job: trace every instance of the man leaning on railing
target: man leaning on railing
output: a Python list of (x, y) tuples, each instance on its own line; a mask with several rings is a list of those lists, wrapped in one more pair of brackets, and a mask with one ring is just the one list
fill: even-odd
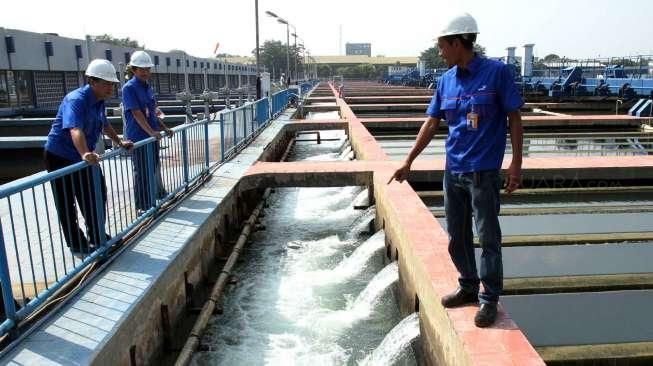
[(148, 146), (136, 147), (133, 152), (134, 182), (134, 193), (136, 209), (139, 215), (146, 211), (155, 204), (150, 197), (150, 178), (147, 172), (148, 164), (155, 173), (157, 192), (157, 198), (164, 198), (167, 194), (161, 181), (160, 160), (159, 152), (160, 150), (159, 141), (162, 137), (161, 130), (169, 137), (173, 137), (174, 132), (164, 124), (157, 114), (158, 110), (157, 103), (154, 92), (150, 84), (150, 70), (154, 65), (149, 54), (143, 51), (137, 51), (132, 54), (127, 71), (129, 79), (122, 88), (122, 101), (125, 119), (125, 127), (124, 136), (136, 143), (153, 136), (157, 141), (150, 146), (153, 157), (152, 162), (147, 162)]
[[(119, 82), (114, 66), (107, 60), (95, 59), (88, 66), (85, 74), (88, 78), (88, 84), (71, 92), (64, 97), (47, 138), (44, 153), (45, 166), (49, 172), (84, 161), (91, 165), (80, 170), (53, 180), (51, 183), (56, 209), (66, 242), (73, 253), (87, 253), (93, 251), (100, 242), (100, 235), (108, 236), (104, 231), (103, 225), (99, 228), (94, 218), (95, 204), (96, 200), (94, 186), (98, 183), (102, 186), (102, 205), (106, 215), (106, 188), (103, 175), (99, 172), (100, 182), (95, 182), (92, 169), (98, 169), (99, 156), (93, 151), (102, 131), (121, 147), (129, 149), (133, 147), (132, 141), (121, 140), (106, 118), (104, 101), (112, 96), (114, 89), (114, 83)], [(88, 239), (79, 226), (76, 201), (79, 206), (86, 225)]]

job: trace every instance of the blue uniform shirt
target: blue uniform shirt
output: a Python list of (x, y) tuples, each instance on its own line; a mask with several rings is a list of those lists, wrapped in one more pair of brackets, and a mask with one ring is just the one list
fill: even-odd
[[(506, 144), (507, 122), (507, 113), (517, 110), (523, 105), (523, 101), (517, 89), (512, 72), (507, 65), (501, 62), (475, 56), (464, 70), (455, 66), (448, 70), (441, 78), (427, 111), (428, 116), (446, 120), (448, 125), (448, 136), (446, 142), (446, 168), (453, 173), (467, 173), (501, 168)], [(474, 111), (478, 116), (478, 127), (475, 131), (467, 128), (467, 114)]]
[(140, 80), (134, 76), (122, 87), (122, 102), (125, 113), (125, 134), (126, 138), (134, 142), (140, 141), (150, 137), (138, 124), (131, 111), (134, 110), (140, 110), (146, 118), (151, 128), (155, 131), (159, 131), (158, 123), (156, 115), (156, 103), (153, 91), (149, 84)]
[(82, 160), (80, 155), (73, 143), (70, 131), (71, 128), (78, 128), (82, 130), (85, 136), (88, 150), (93, 151), (103, 128), (109, 125), (106, 117), (105, 106), (105, 102), (97, 99), (88, 84), (75, 90), (66, 95), (59, 107), (58, 111), (47, 138), (45, 148), (48, 152), (73, 162), (77, 162)]

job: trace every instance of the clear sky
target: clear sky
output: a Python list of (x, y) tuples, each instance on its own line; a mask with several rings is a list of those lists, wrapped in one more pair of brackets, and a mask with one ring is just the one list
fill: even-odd
[[(490, 56), (503, 56), (506, 47), (535, 43), (535, 55), (542, 57), (552, 52), (566, 57), (623, 56), (639, 54), (653, 54), (653, 0), (544, 0), (538, 1), (516, 0), (459, 0), (455, 1), (379, 0), (293, 0), (259, 0), (261, 43), (267, 39), (285, 40), (285, 27), (266, 15), (265, 11), (270, 10), (287, 19), (296, 26), (297, 32), (313, 55), (339, 55), (339, 29), (342, 24), (342, 44), (349, 42), (372, 42), (372, 55), (401, 56), (415, 56), (433, 44), (432, 38), (447, 14), (463, 11), (469, 12), (477, 19), (480, 28), (479, 43), (485, 46)], [(156, 1), (122, 0), (99, 1), (9, 0), (2, 3), (0, 14), (0, 27), (40, 32), (53, 32), (67, 37), (81, 38), (86, 34), (108, 33), (114, 36), (134, 38), (151, 49), (162, 51), (182, 49), (196, 56), (210, 56), (216, 43), (221, 42), (220, 50), (231, 54), (250, 55), (255, 45), (254, 0), (173, 1), (167, 0)]]

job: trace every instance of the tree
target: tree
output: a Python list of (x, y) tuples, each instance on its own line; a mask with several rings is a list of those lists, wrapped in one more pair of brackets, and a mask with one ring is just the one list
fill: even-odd
[(103, 35), (90, 36), (91, 40), (98, 42), (101, 42), (119, 46), (129, 47), (136, 48), (145, 48), (145, 46), (139, 44), (137, 40), (131, 39), (129, 37), (123, 38), (116, 38), (108, 34), (101, 34)]
[(555, 54), (547, 54), (543, 59), (544, 62), (555, 62), (560, 60), (561, 59), (559, 55)]
[[(420, 56), (420, 60), (424, 61), (426, 69), (447, 68), (449, 67), (444, 60), (439, 56), (439, 51), (436, 45), (423, 51)], [(479, 44), (474, 44), (474, 52), (481, 56), (486, 56), (486, 48)]]
[(443, 59), (439, 56), (439, 52), (438, 48), (434, 46), (423, 51), (420, 56), (420, 60), (424, 62), (427, 69), (445, 68), (448, 66)]
[(378, 72), (374, 65), (370, 64), (361, 64), (357, 65), (339, 67), (335, 73), (349, 79), (369, 79), (367, 80), (375, 79), (379, 76)]
[(321, 64), (317, 66), (317, 69), (318, 77), (329, 77), (333, 75), (333, 71), (330, 65), (322, 64)]
[[(272, 71), (274, 70), (276, 74), (272, 75), (275, 79), (282, 73), (286, 73), (286, 60), (287, 48), (285, 44), (280, 41), (276, 41), (268, 40), (263, 43), (259, 50), (259, 56), (261, 65), (265, 66), (267, 70)], [(291, 45), (290, 48), (289, 68), (292, 74), (297, 63), (297, 70), (301, 70), (301, 66), (303, 59), (299, 51), (299, 47), (295, 47)], [(255, 55), (255, 50), (253, 50), (253, 54)]]
[(474, 44), (474, 52), (481, 56), (485, 56), (486, 54), (486, 48), (479, 44)]

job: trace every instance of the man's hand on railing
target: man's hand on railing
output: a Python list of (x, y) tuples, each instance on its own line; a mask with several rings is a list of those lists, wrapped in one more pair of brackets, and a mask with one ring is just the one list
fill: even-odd
[(174, 134), (174, 131), (172, 129), (168, 128), (167, 127), (164, 131), (166, 136), (169, 138), (172, 138)]
[(121, 140), (119, 144), (119, 147), (121, 147), (125, 149), (130, 151), (132, 150), (134, 145), (132, 141), (128, 140)]
[(89, 164), (94, 165), (98, 164), (99, 160), (99, 155), (93, 152), (86, 152), (82, 157), (83, 160)]
[(151, 134), (151, 137), (153, 137), (158, 141), (162, 138), (162, 134), (160, 132), (156, 131), (155, 130), (153, 134)]

